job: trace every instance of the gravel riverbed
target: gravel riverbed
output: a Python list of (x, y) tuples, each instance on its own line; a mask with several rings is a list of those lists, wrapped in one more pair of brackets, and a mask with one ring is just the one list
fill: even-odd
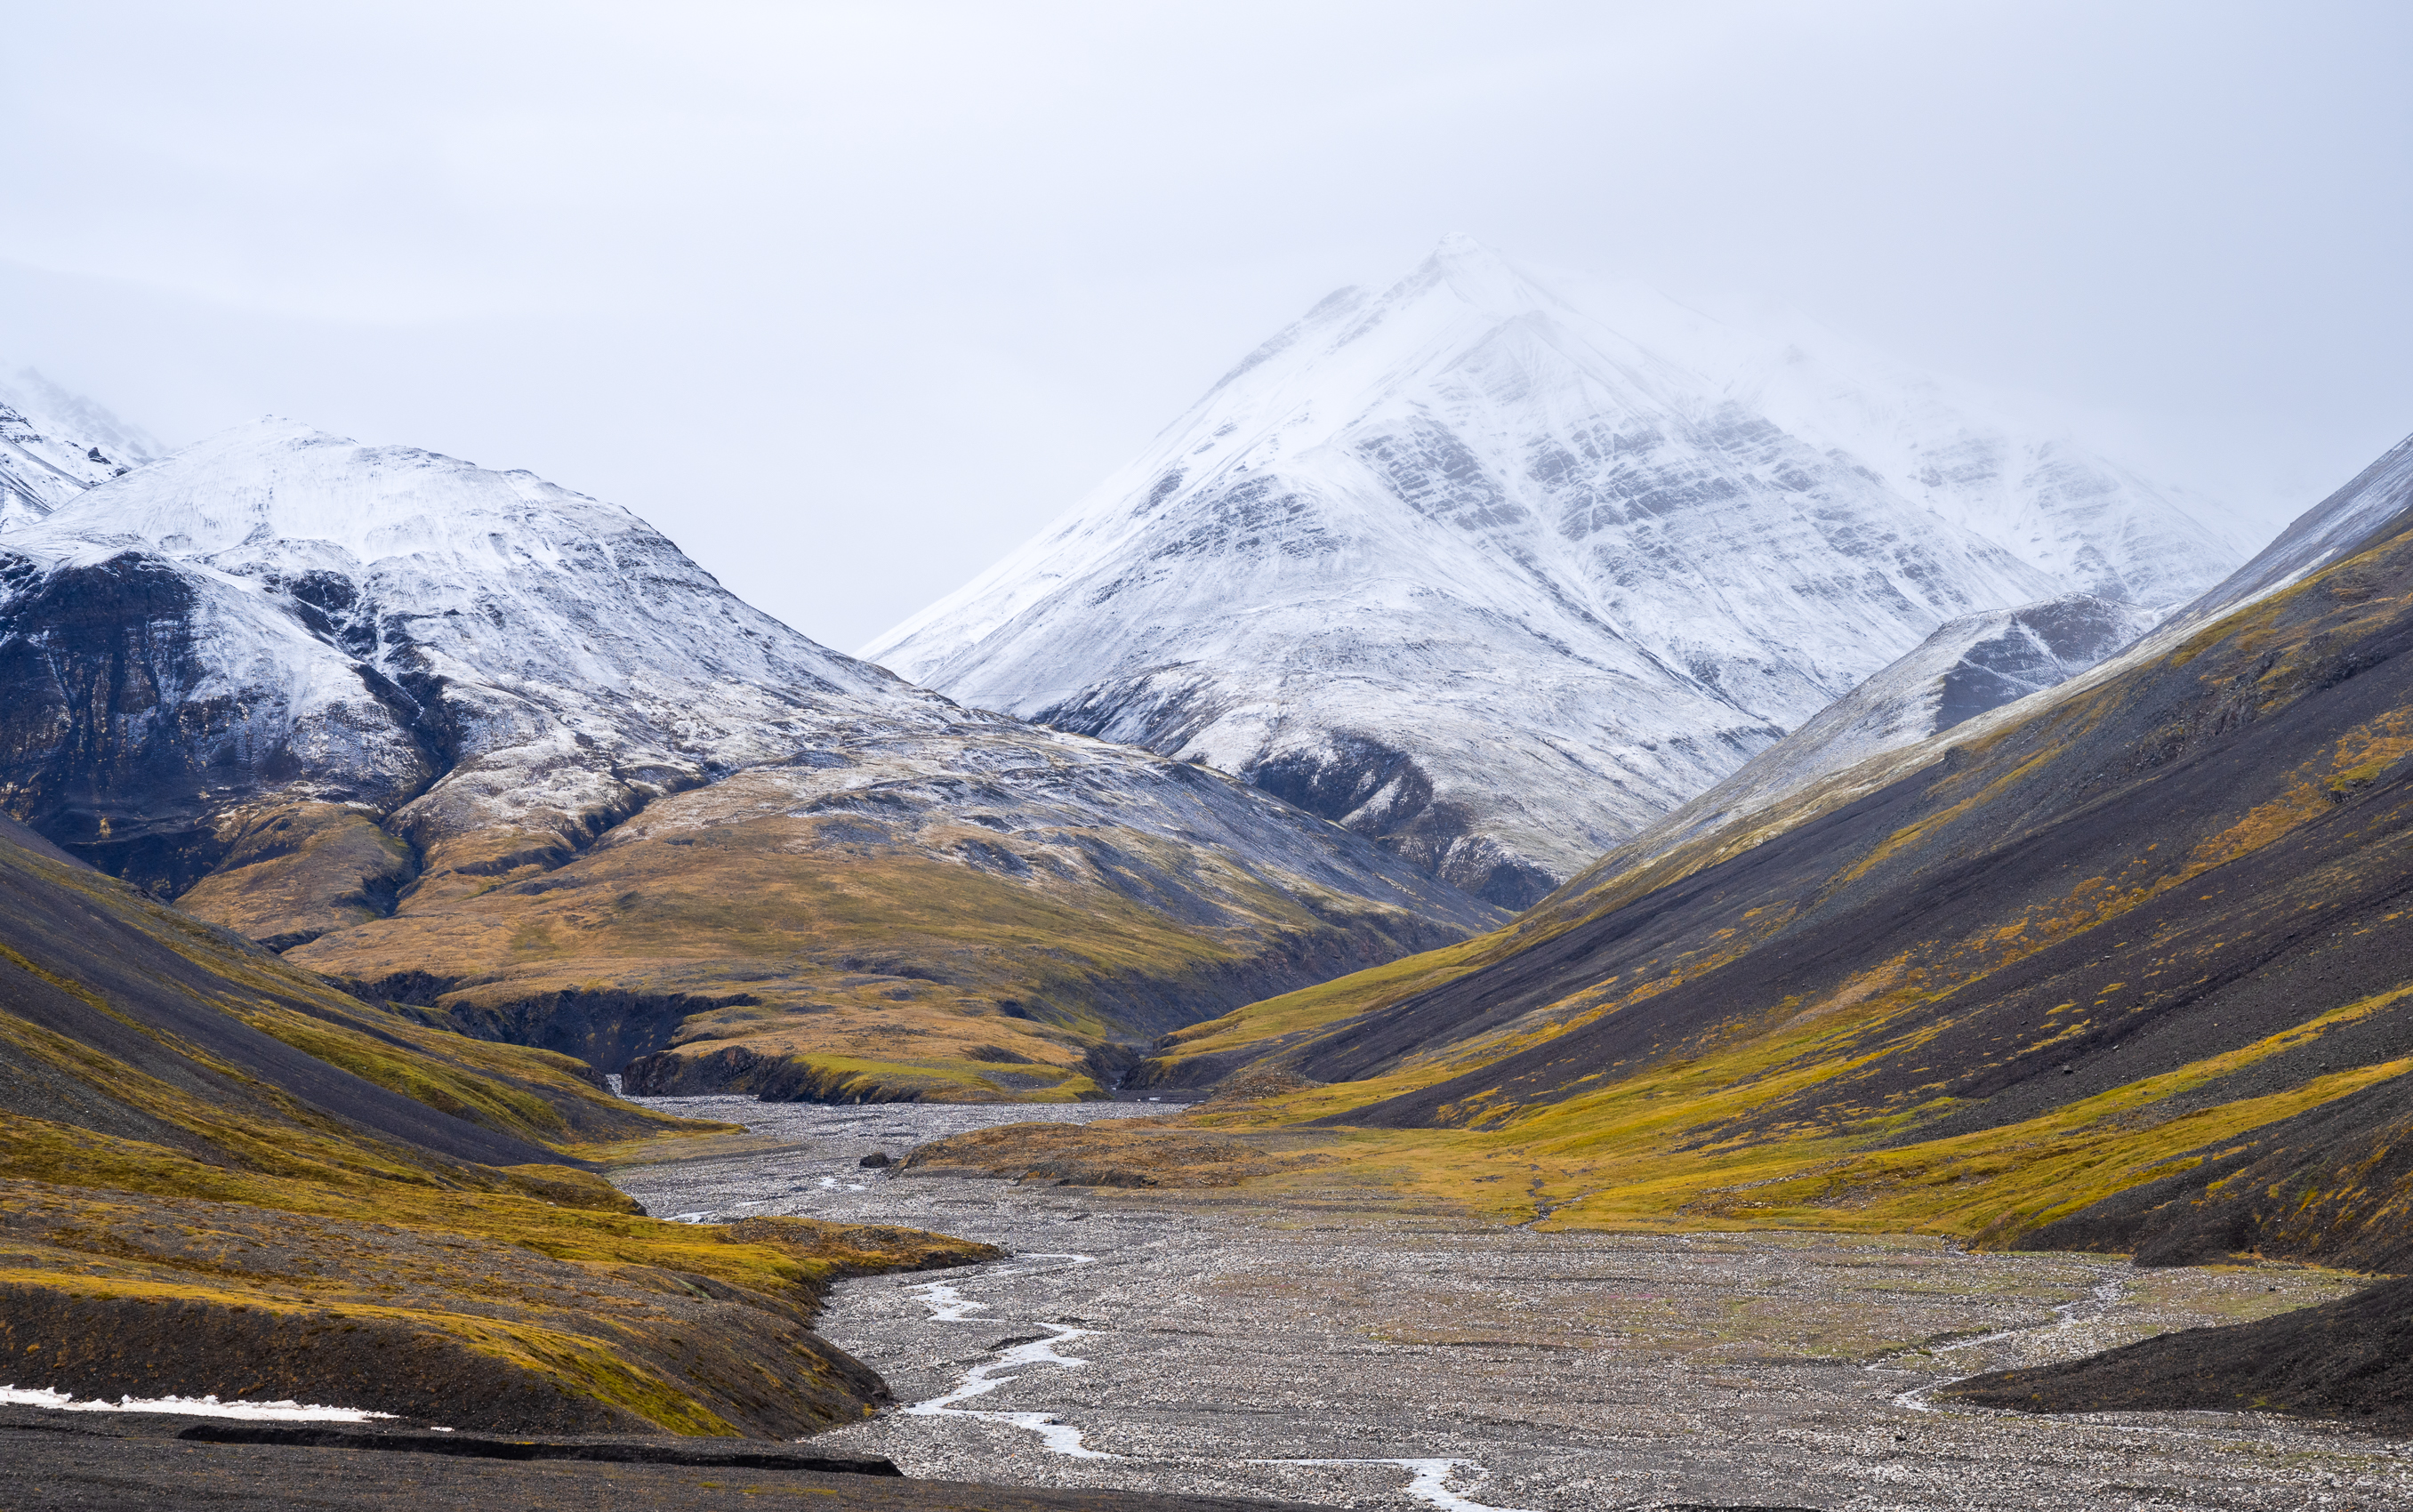
[(1095, 1190), (887, 1174), (860, 1160), (976, 1127), (1037, 1119), (1069, 1121), (1168, 1111), (1144, 1103), (1049, 1108), (895, 1104), (840, 1107), (705, 1098), (656, 1101), (667, 1110), (746, 1123), (759, 1138), (674, 1164), (623, 1169), (614, 1178), (657, 1214), (726, 1219), (775, 1213), (922, 1226), (1003, 1245), (1014, 1257), (970, 1269), (852, 1281), (838, 1287), (821, 1328), (889, 1379), (899, 1409), (814, 1440), (830, 1453), (887, 1455), (913, 1476), (1267, 1498), (1365, 1507), (1543, 1510), (1626, 1507), (2413, 1509), (2413, 1445), (2273, 1416), (2188, 1413), (2049, 1417), (1927, 1406), (1925, 1389), (1975, 1371), (2069, 1357), (2179, 1327), (2243, 1320), (2345, 1295), (2354, 1280), (2293, 1267), (2138, 1270), (2114, 1258), (2057, 1253), (1965, 1253), (1933, 1238), (1801, 1233), (1605, 1234), (1500, 1229), (1344, 1188), (1275, 1205), (1246, 1191)]

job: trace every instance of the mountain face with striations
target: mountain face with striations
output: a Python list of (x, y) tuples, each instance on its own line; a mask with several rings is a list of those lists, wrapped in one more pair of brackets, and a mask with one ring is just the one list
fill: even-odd
[(1945, 624), (1907, 654), (1882, 669), (1717, 784), (1651, 825), (1620, 852), (1671, 848), (1696, 835), (1766, 808), (1824, 778), (1889, 752), (1910, 748), (2023, 698), (2058, 687), (2130, 646), (2160, 622), (2161, 612), (2081, 594), (2055, 600), (1970, 615)]
[[(68, 851), (383, 1000), (410, 1001), (459, 1028), (579, 1054), (608, 1073), (648, 1056), (657, 1085), (853, 1095), (1073, 1095), (1111, 1070), (1099, 1046), (1466, 934), (1496, 914), (1363, 840), (1209, 769), (961, 706), (811, 641), (736, 599), (635, 514), (534, 478), (268, 421), (225, 434), (89, 489), (0, 539), (0, 805)], [(681, 1048), (709, 1039), (709, 1066)]]
[(30, 369), (0, 380), (0, 533), (39, 519), (89, 488), (155, 459), (160, 449), (153, 438), (88, 400), (65, 391)]
[(1047, 531), (974, 582), (880, 638), (865, 654), (963, 702), (1216, 765), (1355, 830), (1479, 897), (1517, 908), (1738, 767), (1951, 619), (2081, 593), (2145, 607), (2177, 604), (2223, 576), (2243, 555), (2169, 495), (2089, 452), (1959, 407), (1940, 388), (1866, 359), (1813, 357), (1816, 337), (1754, 338), (1642, 291), (1564, 299), (1470, 242), (1458, 239), (1381, 294), (1344, 289), (1250, 356), (1142, 455)]

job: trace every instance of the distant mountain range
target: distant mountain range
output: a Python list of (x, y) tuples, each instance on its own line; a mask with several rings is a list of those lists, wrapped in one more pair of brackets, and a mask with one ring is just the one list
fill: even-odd
[(1953, 619), (2082, 594), (2140, 611), (2173, 608), (2222, 578), (2244, 555), (2187, 501), (2078, 446), (1957, 403), (1939, 386), (1808, 330), (1756, 336), (1632, 288), (1563, 296), (1470, 241), (1458, 237), (1384, 292), (1341, 289), (1252, 353), (1139, 456), (1028, 546), (872, 644), (864, 654), (965, 703), (1218, 766), (1377, 841), (1431, 874), (1501, 907), (1520, 908), (1759, 753)]

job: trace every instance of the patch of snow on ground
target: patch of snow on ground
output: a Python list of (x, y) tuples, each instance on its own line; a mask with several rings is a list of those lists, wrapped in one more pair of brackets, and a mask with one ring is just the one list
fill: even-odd
[(35, 1407), (75, 1412), (131, 1412), (274, 1421), (363, 1422), (392, 1419), (396, 1415), (363, 1410), (283, 1401), (271, 1402), (222, 1401), (215, 1394), (192, 1399), (173, 1395), (155, 1399), (121, 1398), (114, 1401), (98, 1398), (78, 1400), (70, 1394), (48, 1388), (19, 1388), (12, 1386), (0, 1388), (0, 1405)]

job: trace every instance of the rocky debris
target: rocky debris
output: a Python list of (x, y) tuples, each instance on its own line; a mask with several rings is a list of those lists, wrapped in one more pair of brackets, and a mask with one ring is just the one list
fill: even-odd
[(1210, 1097), (1194, 1105), (1198, 1112), (1226, 1112), (1289, 1093), (1329, 1085), (1278, 1066), (1251, 1067), (1214, 1084)]
[[(2395, 1444), (2334, 1425), (2253, 1414), (2211, 1418), (2142, 1412), (2067, 1419), (1925, 1402), (1917, 1392), (1974, 1371), (2067, 1359), (2169, 1330), (2323, 1303), (2352, 1289), (2354, 1280), (2301, 1268), (2139, 1270), (2105, 1256), (1969, 1253), (1930, 1237), (1806, 1232), (1617, 1234), (1521, 1230), (1474, 1223), (1428, 1187), (1337, 1166), (1334, 1178), (1285, 1181), (1278, 1203), (1249, 1189), (1095, 1188), (933, 1178), (843, 1187), (868, 1134), (958, 1135), (1014, 1111), (918, 1104), (866, 1108), (761, 1105), (748, 1113), (776, 1149), (621, 1172), (628, 1188), (659, 1209), (731, 1208), (934, 1223), (1009, 1248), (1010, 1260), (943, 1275), (964, 1322), (935, 1321), (929, 1277), (841, 1284), (822, 1326), (881, 1371), (905, 1404), (940, 1398), (992, 1350), (1076, 1328), (1080, 1369), (1036, 1369), (964, 1405), (1038, 1416), (1118, 1460), (1051, 1453), (1033, 1427), (897, 1412), (817, 1438), (815, 1452), (889, 1457), (910, 1475), (976, 1475), (1029, 1486), (1270, 1497), (1413, 1509), (1405, 1460), (1465, 1461), (1446, 1489), (1485, 1507), (1786, 1506), (2080, 1512), (2135, 1504), (2286, 1512), (2312, 1505), (2391, 1508), (2413, 1500), (2413, 1463)], [(1131, 1113), (1126, 1104), (1075, 1110), (1096, 1129)], [(707, 1099), (680, 1111), (716, 1115), (737, 1105)]]
[(843, 1277), (949, 1268), (1003, 1258), (1004, 1252), (990, 1244), (908, 1227), (872, 1223), (835, 1223), (792, 1215), (738, 1218), (718, 1226), (729, 1242), (768, 1244), (833, 1267), (832, 1274)]

